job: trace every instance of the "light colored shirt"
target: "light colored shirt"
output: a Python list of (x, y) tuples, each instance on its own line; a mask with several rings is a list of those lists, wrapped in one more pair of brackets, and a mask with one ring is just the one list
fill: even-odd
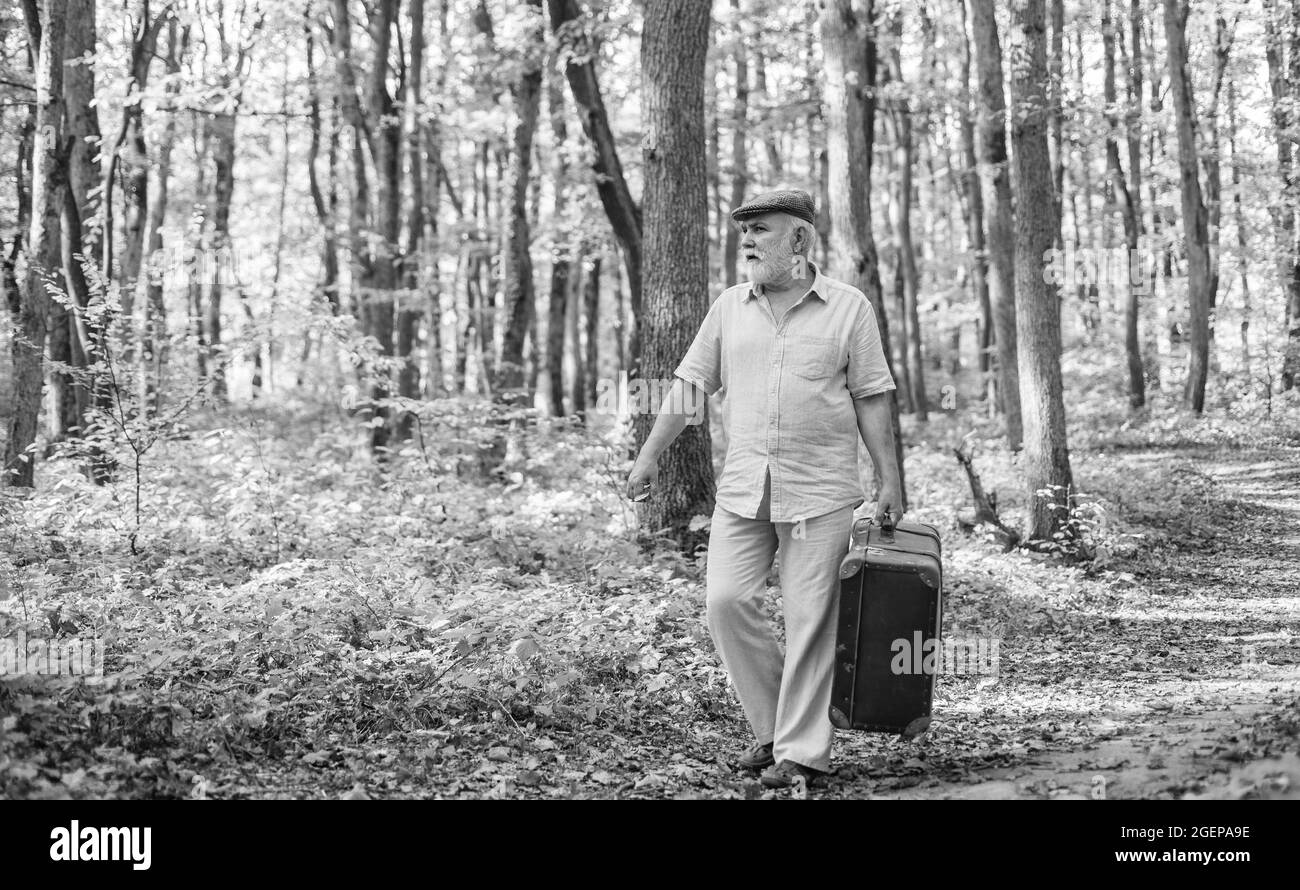
[[(675, 375), (712, 395), (722, 389), (722, 415), (728, 434), (728, 448), (716, 495), (717, 506), (744, 517), (791, 523), (864, 502), (857, 464), (859, 434), (853, 401), (897, 388), (888, 368), (874, 311), (862, 291), (826, 276), (811, 262), (812, 287), (778, 320), (760, 287), (745, 283), (726, 289), (713, 304)], [(765, 491), (770, 478), (770, 517), (766, 514)]]

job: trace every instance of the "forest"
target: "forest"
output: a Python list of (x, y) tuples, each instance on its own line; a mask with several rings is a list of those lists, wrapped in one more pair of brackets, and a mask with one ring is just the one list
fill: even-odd
[[(0, 16), (0, 798), (1296, 798), (1300, 784), (1300, 0), (270, 0), (19, 0)], [(629, 501), (625, 481), (677, 367), (715, 299), (747, 276), (734, 209), (761, 192), (789, 187), (814, 197), (817, 268), (867, 296), (896, 387), (889, 408), (907, 518), (933, 524), (943, 537), (945, 652), (930, 731), (915, 739), (841, 731), (828, 784), (772, 792), (732, 763), (750, 733), (704, 622), (710, 518), (729, 439), (716, 397), (662, 458), (655, 497)], [(882, 482), (859, 447), (865, 516)], [(781, 634), (779, 596), (766, 605)]]

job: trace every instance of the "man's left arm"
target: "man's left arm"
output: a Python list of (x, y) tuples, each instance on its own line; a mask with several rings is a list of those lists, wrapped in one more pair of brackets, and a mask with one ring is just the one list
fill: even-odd
[(891, 400), (896, 387), (890, 372), (874, 310), (864, 296), (854, 325), (848, 359), (847, 386), (853, 402), (859, 433), (873, 461), (880, 484), (875, 518), (878, 523), (888, 512), (896, 522), (903, 514), (902, 491), (894, 441)]
[(880, 485), (875, 516), (878, 523), (888, 512), (895, 523), (901, 519), (904, 511), (892, 424), (891, 402), (893, 395), (893, 389), (853, 400), (859, 433), (872, 459)]

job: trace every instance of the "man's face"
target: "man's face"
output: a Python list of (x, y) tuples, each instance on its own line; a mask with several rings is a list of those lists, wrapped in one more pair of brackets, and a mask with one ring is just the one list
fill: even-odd
[(790, 280), (793, 275), (795, 252), (792, 221), (787, 215), (778, 213), (767, 213), (743, 219), (738, 223), (741, 236), (740, 249), (751, 282), (762, 285), (772, 284), (778, 285)]

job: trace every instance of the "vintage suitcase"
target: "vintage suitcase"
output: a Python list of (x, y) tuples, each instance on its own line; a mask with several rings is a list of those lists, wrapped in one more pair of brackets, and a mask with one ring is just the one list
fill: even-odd
[(849, 550), (840, 567), (841, 584), (835, 665), (829, 718), (837, 728), (899, 733), (910, 738), (923, 732), (929, 727), (935, 676), (941, 666), (942, 566), (939, 533), (932, 525), (905, 520), (895, 525), (878, 525), (868, 518), (854, 523)]

